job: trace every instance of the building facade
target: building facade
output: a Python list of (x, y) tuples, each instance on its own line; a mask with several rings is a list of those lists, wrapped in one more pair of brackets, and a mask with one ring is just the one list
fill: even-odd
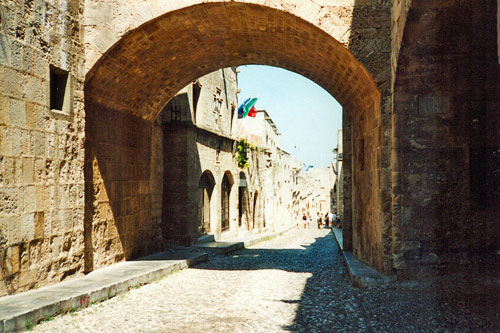
[(332, 199), (331, 195), (333, 191), (335, 183), (335, 174), (333, 166), (330, 166), (326, 168), (310, 168), (297, 175), (296, 184), (295, 195), (297, 199), (293, 208), (293, 210), (301, 215), (304, 213), (308, 213), (312, 216), (317, 214), (318, 212), (324, 216), (328, 212), (333, 211)]
[[(290, 223), (291, 207), (288, 201), (291, 196), (291, 187), (285, 187), (279, 191), (281, 196), (276, 193), (277, 186), (286, 182), (291, 184), (289, 173), (280, 173), (287, 165), (289, 155), (279, 150), (279, 132), (267, 113), (265, 119), (260, 111), (255, 119), (250, 117), (238, 119), (236, 108), (238, 103), (237, 68), (232, 67), (219, 70), (202, 77), (186, 87), (167, 104), (156, 122), (163, 132), (163, 194), (162, 205), (163, 235), (164, 239), (187, 244), (195, 243), (206, 235), (211, 234), (217, 239), (233, 237), (249, 232), (261, 232), (274, 229)], [(248, 163), (243, 167), (238, 166), (239, 145), (243, 144), (242, 138), (247, 142), (245, 152)]]

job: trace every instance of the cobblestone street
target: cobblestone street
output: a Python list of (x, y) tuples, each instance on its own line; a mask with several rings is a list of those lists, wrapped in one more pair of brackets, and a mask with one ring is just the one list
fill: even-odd
[(316, 332), (346, 331), (391, 332), (500, 331), (498, 280), (484, 275), (478, 288), (472, 283), (473, 275), (468, 277), (451, 275), (421, 282), (398, 282), (390, 286), (367, 289), (359, 289), (351, 286), (339, 251), (330, 230), (293, 230), (280, 237), (237, 252), (227, 256), (211, 255), (208, 262), (172, 275), (101, 303), (73, 313), (60, 316), (36, 326), (32, 331), (39, 332), (269, 332), (285, 331)]

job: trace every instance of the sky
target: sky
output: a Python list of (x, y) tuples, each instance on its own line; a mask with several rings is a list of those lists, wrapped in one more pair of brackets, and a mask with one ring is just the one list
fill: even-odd
[(256, 109), (266, 109), (281, 133), (281, 148), (288, 152), (294, 157), (300, 159), (307, 165), (312, 165), (316, 167), (327, 167), (333, 160), (332, 149), (337, 146), (337, 130), (342, 128), (342, 107), (328, 92), (312, 81), (298, 74), (280, 68), (260, 65), (239, 66), (240, 70), (238, 77), (238, 87), (241, 91), (238, 97), (239, 104), (249, 97), (258, 97)]

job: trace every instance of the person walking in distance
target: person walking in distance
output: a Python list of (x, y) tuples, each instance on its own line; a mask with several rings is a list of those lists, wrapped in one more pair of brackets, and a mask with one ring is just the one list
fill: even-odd
[(321, 229), (322, 223), (322, 216), (320, 212), (317, 212), (316, 219), (318, 229)]

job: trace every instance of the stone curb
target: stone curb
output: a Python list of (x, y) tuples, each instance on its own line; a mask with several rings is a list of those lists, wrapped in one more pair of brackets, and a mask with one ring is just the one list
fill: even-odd
[(245, 247), (245, 246), (244, 242), (219, 242), (215, 241), (217, 242), (208, 242), (196, 244), (193, 246), (201, 250), (208, 251), (213, 253), (226, 255), (227, 254), (236, 251)]
[(371, 287), (389, 284), (394, 282), (398, 279), (395, 275), (390, 276), (382, 274), (373, 269), (354, 257), (353, 253), (350, 251), (344, 251), (342, 244), (342, 231), (334, 227), (331, 227), (332, 232), (342, 254), (352, 284), (356, 287)]
[(185, 249), (159, 253), (133, 261), (120, 263), (97, 270), (85, 276), (38, 289), (10, 296), (0, 297), (0, 332), (9, 332), (25, 330), (30, 326), (38, 323), (55, 315), (73, 311), (79, 308), (83, 308), (93, 303), (102, 301), (128, 291), (132, 288), (155, 281), (168, 275), (207, 260), (208, 254), (200, 252), (194, 252), (190, 249)]

